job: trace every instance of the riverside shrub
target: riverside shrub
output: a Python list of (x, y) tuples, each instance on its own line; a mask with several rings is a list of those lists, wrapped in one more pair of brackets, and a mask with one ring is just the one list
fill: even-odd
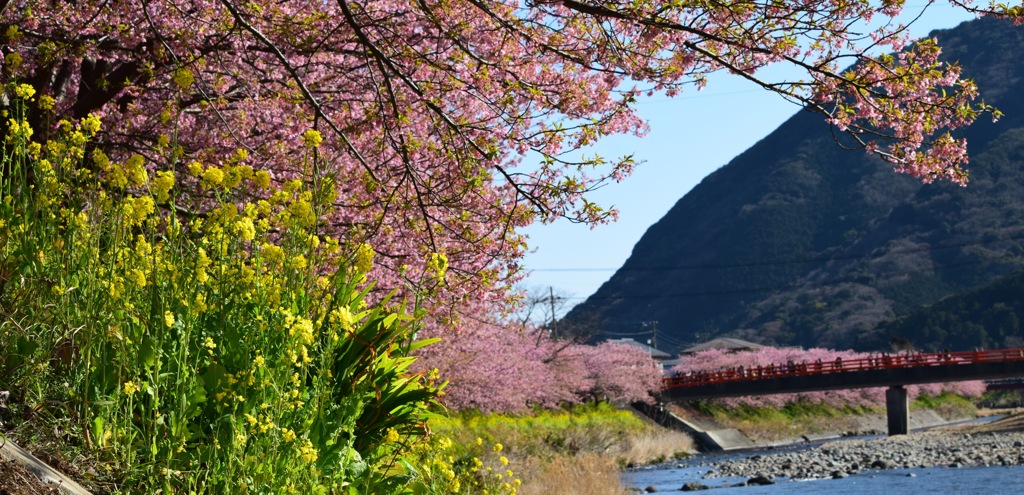
[(243, 163), (243, 152), (215, 164), (189, 166), (196, 189), (184, 189), (174, 169), (155, 169), (139, 154), (115, 162), (90, 145), (102, 126), (95, 115), (34, 130), (23, 117), (29, 107), (46, 112), (52, 103), (24, 84), (4, 87), (12, 103), (0, 160), (0, 390), (12, 390), (24, 412), (62, 424), (77, 439), (102, 478), (134, 493), (349, 493), (397, 493), (416, 480), (416, 471), (397, 464), (425, 432), (423, 426), (438, 390), (426, 377), (411, 371), (411, 352), (430, 341), (416, 341), (416, 311), (386, 296), (368, 303), (372, 250), (318, 233), (317, 226), (332, 208), (315, 191), (328, 186), (322, 177), (288, 181), (278, 188)]

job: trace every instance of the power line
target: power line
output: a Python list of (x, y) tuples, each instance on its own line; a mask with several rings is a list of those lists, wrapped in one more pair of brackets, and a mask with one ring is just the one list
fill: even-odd
[[(863, 276), (857, 275), (820, 282), (809, 283), (801, 279), (788, 284), (720, 290), (716, 291), (708, 290), (700, 290), (689, 292), (649, 294), (621, 294), (606, 296), (593, 295), (585, 297), (569, 297), (566, 299), (581, 300), (611, 300), (615, 299), (634, 300), (678, 299), (695, 298), (722, 297), (769, 292), (806, 286), (813, 288), (820, 288), (858, 282)], [(879, 274), (873, 282), (890, 278), (922, 272), (925, 269), (913, 269)], [(975, 260), (958, 263), (943, 265), (939, 268), (953, 268), (988, 263), (992, 260)], [(1011, 258), (1008, 260), (1024, 261), (1020, 259)]]
[(872, 259), (887, 255), (894, 255), (913, 254), (1005, 242), (1024, 240), (1024, 233), (1000, 239), (977, 241), (973, 241), (936, 246), (900, 249), (878, 253), (878, 248), (869, 253), (865, 253), (845, 255), (782, 259), (774, 259), (743, 261), (723, 263), (708, 263), (654, 266), (624, 266), (617, 268), (539, 268), (529, 269), (530, 272), (592, 272), (615, 271), (666, 271), (754, 267), (817, 263), (826, 263), (832, 261), (848, 261), (862, 259)]

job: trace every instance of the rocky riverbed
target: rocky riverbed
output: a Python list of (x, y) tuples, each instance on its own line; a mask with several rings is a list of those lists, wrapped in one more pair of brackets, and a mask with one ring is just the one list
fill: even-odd
[(742, 477), (760, 485), (782, 477), (792, 479), (840, 478), (868, 470), (899, 469), (931, 467), (1003, 466), (1024, 465), (1024, 432), (990, 432), (934, 431), (909, 435), (865, 440), (850, 440), (831, 442), (812, 449), (793, 452), (767, 453), (710, 464), (707, 477)]
[[(902, 436), (859, 439), (834, 440), (818, 445), (795, 443), (751, 451), (698, 457), (676, 466), (690, 474), (670, 474), (684, 481), (672, 490), (693, 491), (736, 486), (771, 485), (780, 481), (843, 478), (856, 474), (876, 479), (872, 473), (884, 470), (903, 469), (906, 477), (915, 477), (922, 472), (934, 474), (929, 468), (981, 468), (997, 466), (1024, 466), (1024, 411), (1018, 409), (994, 421), (977, 421), (943, 426)], [(636, 493), (651, 493), (667, 489), (664, 474), (632, 476)], [(978, 474), (978, 469), (965, 469), (962, 474), (968, 479)], [(878, 493), (867, 481), (867, 489), (857, 493)], [(916, 493), (932, 493), (928, 487)], [(955, 474), (954, 470), (940, 469)]]

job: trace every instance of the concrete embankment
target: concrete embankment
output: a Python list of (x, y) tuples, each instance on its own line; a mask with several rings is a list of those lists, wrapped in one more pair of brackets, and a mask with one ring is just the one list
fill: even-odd
[[(663, 426), (692, 434), (701, 452), (716, 452), (796, 444), (804, 442), (822, 441), (850, 436), (877, 435), (885, 434), (887, 420), (885, 414), (877, 414), (846, 417), (842, 423), (842, 429), (760, 441), (752, 439), (737, 429), (723, 426), (705, 418), (686, 416), (671, 408), (661, 405), (637, 404), (633, 407)], [(938, 426), (950, 424), (950, 420), (943, 418), (932, 410), (915, 410), (910, 413), (910, 431), (918, 431)], [(960, 418), (952, 421), (961, 421), (969, 418)]]

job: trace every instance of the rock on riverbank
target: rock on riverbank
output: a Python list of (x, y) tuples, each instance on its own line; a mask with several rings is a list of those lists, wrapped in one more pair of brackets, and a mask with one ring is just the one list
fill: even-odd
[(1001, 466), (1024, 465), (1024, 432), (974, 433), (937, 431), (868, 440), (850, 440), (827, 443), (813, 449), (786, 453), (756, 455), (746, 458), (713, 463), (707, 477), (785, 477), (791, 479), (840, 478), (866, 470), (936, 467)]

